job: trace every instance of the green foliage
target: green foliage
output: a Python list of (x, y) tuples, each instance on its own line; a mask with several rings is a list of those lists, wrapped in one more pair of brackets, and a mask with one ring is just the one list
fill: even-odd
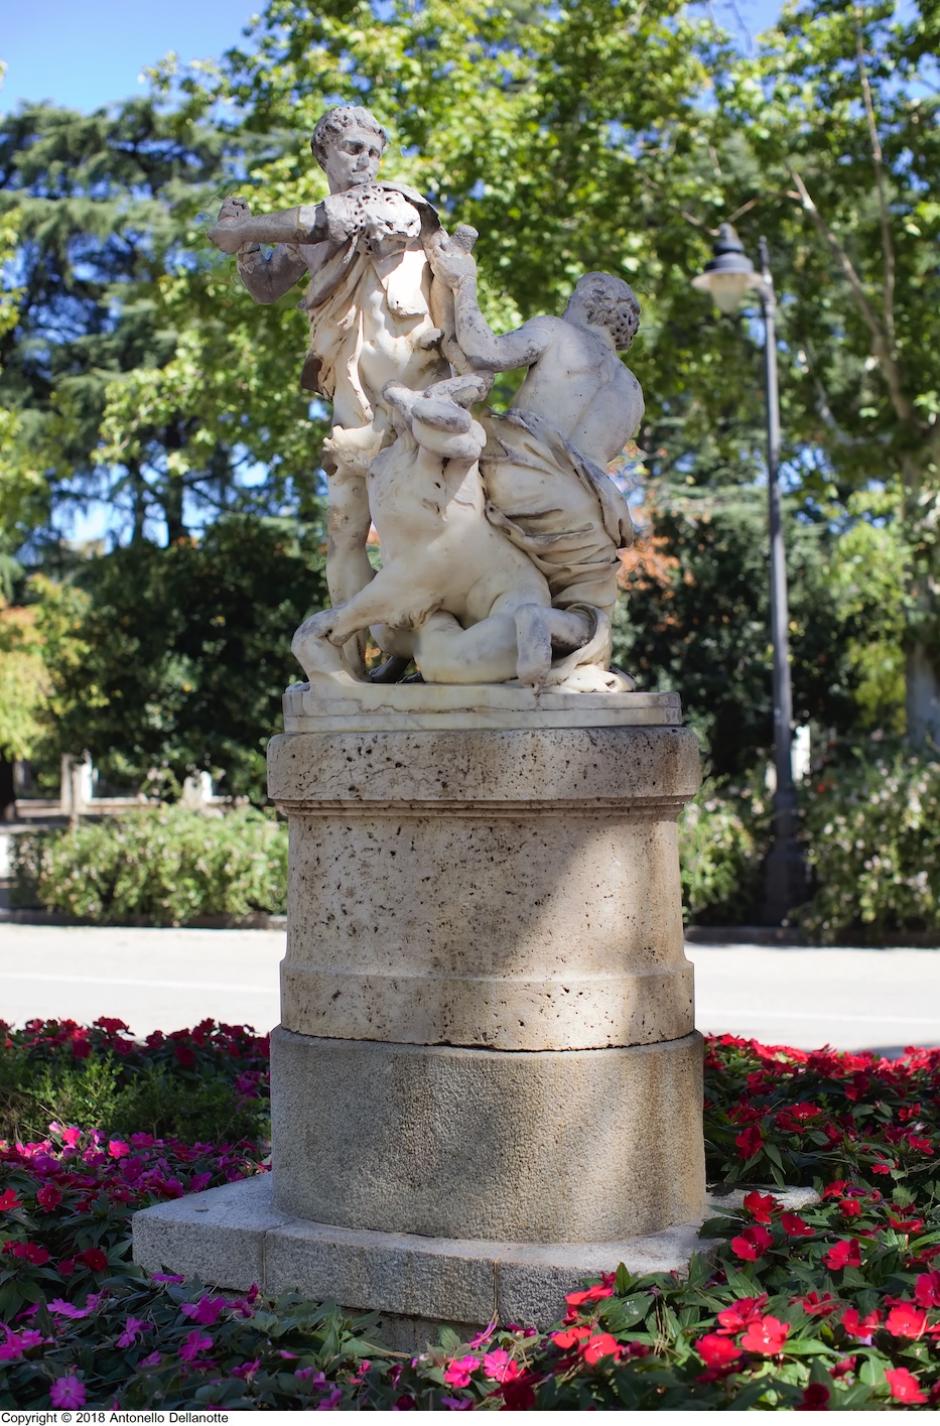
[(70, 832), (23, 833), (13, 842), (14, 904), (35, 905), (100, 924), (123, 924), (140, 921), (156, 925), (179, 925), (203, 916), (244, 920), (260, 913), (283, 912), (286, 893), (287, 830), (268, 816), (246, 808), (217, 818), (175, 807), (130, 812), (123, 816), (85, 823)]
[(686, 921), (698, 924), (735, 924), (753, 919), (761, 897), (760, 873), (768, 835), (768, 801), (753, 789), (742, 789), (707, 782), (682, 814), (679, 826), (679, 841), (683, 904)]
[[(681, 492), (662, 480), (650, 485), (650, 507), (643, 515), (641, 543), (628, 554), (623, 579), (625, 594), (615, 617), (615, 659), (639, 678), (641, 686), (680, 689), (686, 714), (702, 738), (709, 768), (718, 777), (743, 775), (769, 755), (772, 732), (771, 665), (765, 498), (751, 488), (699, 486), (691, 477)], [(844, 657), (850, 628), (863, 640), (868, 628), (858, 616), (841, 610), (830, 585), (831, 536), (823, 522), (801, 518), (789, 530), (788, 565), (791, 593), (791, 634), (795, 722), (815, 721), (836, 732), (848, 734), (860, 715), (854, 696), (854, 676)]]
[(839, 765), (821, 775), (807, 810), (806, 823), (809, 862), (819, 883), (813, 899), (800, 915), (800, 925), (813, 937), (827, 942), (862, 935), (868, 942), (907, 932), (940, 939), (940, 763), (900, 753), (875, 755), (869, 747), (861, 752), (856, 763)]
[(280, 699), (285, 685), (300, 672), (289, 655), (289, 636), (309, 611), (323, 601), (319, 549), (303, 555), (287, 522), (230, 516), (209, 528), (201, 541), (182, 540), (166, 550), (147, 544), (118, 550), (82, 565), (77, 576), (89, 602), (73, 633), (85, 650), (82, 659), (52, 664), (56, 735), (61, 752), (89, 750), (102, 773), (116, 785), (173, 794), (189, 773), (205, 769), (221, 780), (225, 793), (265, 801), (264, 749), (280, 720)]

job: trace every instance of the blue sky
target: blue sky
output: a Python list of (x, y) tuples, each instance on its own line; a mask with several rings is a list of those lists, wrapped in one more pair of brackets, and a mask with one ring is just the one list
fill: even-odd
[[(145, 91), (139, 77), (142, 71), (173, 49), (183, 61), (214, 58), (241, 41), (243, 30), (253, 12), (261, 8), (258, 0), (141, 0), (42, 0), (34, 6), (21, 0), (5, 0), (0, 38), (0, 57), (9, 65), (0, 95), (0, 113), (8, 112), (22, 101), (50, 100), (86, 111)], [(770, 26), (780, 9), (779, 0), (717, 0), (710, 6), (717, 18), (746, 44), (745, 30), (753, 35)]]

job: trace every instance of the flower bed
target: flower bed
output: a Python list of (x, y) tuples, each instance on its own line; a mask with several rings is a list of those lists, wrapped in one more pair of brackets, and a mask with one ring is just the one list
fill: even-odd
[[(940, 1052), (911, 1050), (900, 1060), (766, 1047), (726, 1036), (709, 1041), (706, 1068), (706, 1135), (710, 1179), (723, 1185), (817, 1185), (819, 1200), (798, 1212), (782, 1207), (771, 1188), (748, 1188), (742, 1204), (711, 1222), (715, 1257), (694, 1260), (686, 1280), (668, 1274), (633, 1278), (621, 1268), (568, 1296), (565, 1319), (543, 1334), (525, 1326), (487, 1330), (466, 1344), (447, 1332), (423, 1357), (411, 1359), (384, 1352), (369, 1339), (374, 1318), (351, 1319), (293, 1295), (268, 1303), (257, 1293), (216, 1292), (174, 1277), (147, 1278), (129, 1263), (129, 1217), (147, 1203), (265, 1170), (261, 1134), (222, 1142), (165, 1130), (119, 1133), (104, 1119), (54, 1123), (37, 1137), (6, 1140), (0, 1150), (0, 1405), (28, 1407), (375, 1409), (799, 1409), (926, 1406), (940, 1404), (940, 1188), (935, 1165)], [(7, 1122), (28, 1119), (59, 1090), (74, 1105), (84, 1082), (89, 1106), (128, 1105), (122, 1093), (135, 1078), (157, 1073), (167, 1097), (181, 1100), (203, 1079), (215, 1085), (208, 1116), (216, 1123), (224, 1081), (232, 1123), (248, 1123), (265, 1101), (266, 1044), (249, 1031), (211, 1024), (138, 1045), (116, 1020), (91, 1027), (38, 1023), (7, 1035), (0, 1097)]]

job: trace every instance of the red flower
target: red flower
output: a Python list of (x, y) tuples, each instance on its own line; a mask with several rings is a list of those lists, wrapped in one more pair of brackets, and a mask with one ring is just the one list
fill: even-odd
[(920, 1387), (917, 1379), (907, 1368), (900, 1367), (885, 1369), (885, 1375), (893, 1398), (907, 1404), (923, 1404), (927, 1399)]
[(72, 1040), (71, 1048), (73, 1057), (77, 1059), (84, 1059), (90, 1056), (92, 1052), (92, 1048), (90, 1043), (87, 1039), (81, 1038), (76, 1038)]
[(755, 1191), (746, 1194), (743, 1199), (743, 1207), (757, 1223), (766, 1224), (770, 1223), (774, 1212), (779, 1206), (778, 1201), (771, 1195), (763, 1195)]
[(551, 1339), (555, 1345), (564, 1350), (569, 1350), (590, 1337), (592, 1331), (589, 1327), (583, 1325), (570, 1327), (558, 1332), (553, 1333)]
[(845, 1198), (839, 1201), (838, 1208), (845, 1218), (851, 1218), (860, 1217), (863, 1212), (862, 1204), (857, 1200)]
[(747, 1159), (756, 1154), (760, 1149), (763, 1143), (763, 1138), (759, 1129), (754, 1125), (750, 1125), (735, 1137), (735, 1143), (742, 1158)]
[(842, 1196), (848, 1184), (848, 1180), (835, 1180), (824, 1188), (822, 1194), (823, 1199)]
[(45, 1183), (37, 1192), (36, 1196), (38, 1204), (42, 1211), (47, 1212), (53, 1211), (61, 1201), (63, 1195), (55, 1185)]
[(823, 1259), (824, 1264), (832, 1270), (840, 1270), (850, 1267), (859, 1267), (861, 1263), (860, 1245), (857, 1239), (849, 1239), (837, 1242), (825, 1255)]
[(924, 1219), (915, 1217), (911, 1218), (903, 1218), (889, 1215), (888, 1220), (889, 1225), (900, 1233), (909, 1234), (918, 1232), (924, 1225)]
[(0, 1211), (11, 1211), (21, 1207), (21, 1202), (15, 1191), (11, 1189), (6, 1189), (0, 1196)]
[(535, 1405), (536, 1398), (532, 1383), (528, 1376), (524, 1375), (511, 1381), (503, 1383), (501, 1390), (506, 1410), (531, 1410)]
[(917, 1303), (924, 1308), (928, 1308), (940, 1306), (940, 1271), (933, 1270), (918, 1276), (915, 1286), (914, 1296)]
[(795, 1409), (800, 1410), (814, 1411), (827, 1409), (827, 1405), (831, 1395), (829, 1387), (822, 1383), (810, 1383), (804, 1388), (801, 1405)]
[(752, 1322), (760, 1319), (761, 1314), (760, 1310), (769, 1299), (765, 1293), (755, 1297), (739, 1299), (728, 1307), (721, 1310), (717, 1315), (717, 1320), (725, 1331), (733, 1334), (747, 1326)]
[(772, 1235), (767, 1229), (760, 1225), (755, 1225), (745, 1229), (743, 1234), (731, 1239), (731, 1248), (738, 1257), (747, 1261), (757, 1261), (772, 1244)]
[(888, 1332), (897, 1337), (916, 1338), (922, 1335), (927, 1323), (927, 1312), (913, 1303), (900, 1302), (889, 1311), (885, 1326)]
[(589, 1365), (595, 1365), (604, 1357), (611, 1356), (617, 1359), (621, 1354), (621, 1348), (615, 1337), (608, 1333), (601, 1333), (592, 1337), (581, 1349), (581, 1354), (585, 1362)]
[(848, 1335), (866, 1341), (870, 1342), (872, 1335), (881, 1323), (881, 1314), (878, 1310), (874, 1310), (862, 1318), (855, 1307), (850, 1307), (845, 1310), (841, 1319), (841, 1324)]
[(613, 1295), (614, 1290), (613, 1275), (605, 1274), (599, 1282), (584, 1290), (572, 1292), (566, 1295), (566, 1301), (570, 1307), (577, 1308), (589, 1303), (609, 1298)]
[(3, 1249), (4, 1253), (27, 1262), (34, 1266), (43, 1266), (50, 1261), (50, 1254), (42, 1245), (30, 1242), (14, 1241), (10, 1240), (4, 1244)]
[(798, 1301), (808, 1315), (824, 1317), (830, 1315), (839, 1308), (839, 1300), (827, 1292), (820, 1294), (813, 1290), (801, 1298), (791, 1299), (791, 1301)]
[(870, 1164), (870, 1171), (875, 1174), (884, 1175), (890, 1173), (893, 1166), (892, 1162), (884, 1161), (877, 1161)]
[(799, 1214), (788, 1212), (783, 1212), (780, 1221), (785, 1234), (789, 1237), (814, 1236), (814, 1230)]
[(732, 1342), (728, 1336), (715, 1333), (708, 1333), (695, 1341), (694, 1346), (696, 1351), (707, 1366), (714, 1367), (723, 1366), (741, 1357), (741, 1350)]
[(740, 1346), (746, 1350), (768, 1356), (775, 1355), (781, 1350), (790, 1330), (790, 1326), (771, 1315), (767, 1315), (750, 1324), (740, 1340)]
[(106, 1255), (100, 1248), (92, 1247), (76, 1254), (76, 1258), (92, 1271), (104, 1271), (109, 1264)]
[(124, 1031), (129, 1033), (129, 1026), (123, 1021), (119, 1019), (106, 1017), (100, 1017), (93, 1022), (95, 1027), (100, 1028), (109, 1034), (114, 1034), (120, 1031)]
[(834, 1366), (829, 1369), (829, 1373), (832, 1378), (837, 1380), (855, 1371), (857, 1363), (857, 1358), (854, 1354), (840, 1359)]
[(173, 1046), (173, 1052), (177, 1062), (182, 1068), (191, 1068), (195, 1066), (196, 1062), (196, 1058), (192, 1049), (189, 1046), (176, 1041)]

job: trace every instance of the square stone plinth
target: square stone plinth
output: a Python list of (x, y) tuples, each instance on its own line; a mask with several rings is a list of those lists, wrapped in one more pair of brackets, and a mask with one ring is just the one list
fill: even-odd
[[(359, 1230), (320, 1224), (279, 1212), (273, 1205), (273, 1175), (265, 1174), (141, 1210), (133, 1218), (134, 1261), (151, 1271), (169, 1270), (198, 1278), (216, 1287), (244, 1290), (256, 1282), (268, 1296), (297, 1288), (314, 1301), (333, 1301), (352, 1311), (378, 1311), (382, 1317), (381, 1340), (398, 1350), (417, 1350), (436, 1336), (436, 1328), (445, 1323), (474, 1330), (493, 1319), (547, 1327), (564, 1313), (564, 1296), (583, 1280), (616, 1268), (621, 1262), (634, 1274), (687, 1270), (691, 1254), (712, 1252), (716, 1240), (699, 1236), (700, 1223), (676, 1225), (660, 1233), (619, 1242), (534, 1244), (483, 1240), (454, 1240)], [(731, 1197), (710, 1203), (716, 1210), (735, 1201)]]

